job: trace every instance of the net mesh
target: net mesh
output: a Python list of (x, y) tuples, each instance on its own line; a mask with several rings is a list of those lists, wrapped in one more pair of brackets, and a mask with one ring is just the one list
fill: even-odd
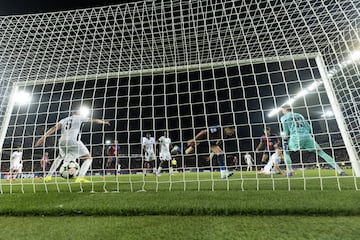
[[(56, 158), (59, 133), (54, 137), (48, 138), (44, 147), (35, 148), (34, 143), (48, 129), (80, 105), (87, 105), (91, 110), (91, 117), (110, 120), (111, 126), (86, 124), (82, 132), (82, 140), (90, 150), (94, 159), (88, 177), (92, 179), (91, 190), (99, 190), (198, 189), (300, 189), (332, 187), (337, 189), (358, 187), (353, 179), (345, 178), (353, 183), (349, 186), (343, 183), (336, 172), (314, 154), (305, 151), (293, 156), (294, 165), (299, 171), (291, 181), (285, 176), (258, 176), (255, 171), (247, 172), (244, 154), (250, 152), (258, 171), (263, 165), (260, 160), (263, 152), (255, 151), (265, 127), (271, 127), (272, 132), (281, 135), (280, 114), (268, 117), (272, 110), (289, 101), (293, 101), (294, 111), (300, 112), (311, 123), (313, 134), (320, 146), (344, 168), (351, 168), (348, 152), (343, 140), (344, 132), (340, 131), (335, 116), (324, 115), (331, 107), (319, 68), (325, 68), (338, 103), (345, 129), (356, 152), (359, 148), (358, 73), (357, 56), (352, 55), (358, 46), (359, 12), (360, 3), (356, 1), (259, 1), (255, 0), (239, 1), (146, 1), (96, 8), (50, 13), (0, 17), (0, 43), (1, 105), (0, 110), (2, 151), (1, 156), (2, 192), (15, 191), (71, 190), (72, 182), (57, 178), (48, 184), (42, 178), (44, 174), (41, 165), (44, 153), (49, 152), (49, 160)], [(174, 154), (178, 174), (159, 177), (143, 175), (144, 160), (141, 140), (148, 131), (157, 139), (167, 130), (174, 145), (185, 148), (188, 141), (201, 131), (215, 125), (236, 125), (236, 135), (223, 141), (227, 171), (236, 170), (232, 178), (221, 179), (216, 159), (208, 161), (210, 142), (205, 138), (192, 154)], [(18, 145), (23, 147), (23, 174), (16, 182), (6, 182), (11, 155)], [(116, 162), (121, 165), (119, 172), (115, 164), (107, 168), (107, 150), (113, 140), (119, 141), (120, 155)], [(19, 90), (31, 93), (31, 100), (25, 105), (18, 105), (13, 97)], [(316, 60), (320, 56), (325, 65), (320, 67)], [(239, 167), (233, 160), (234, 155), (239, 158)]]

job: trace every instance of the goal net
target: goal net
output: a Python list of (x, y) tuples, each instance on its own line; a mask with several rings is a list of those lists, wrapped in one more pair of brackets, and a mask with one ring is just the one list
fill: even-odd
[[(144, 1), (98, 8), (29, 15), (0, 17), (1, 93), (0, 119), (2, 123), (0, 139), (1, 153), (1, 192), (84, 191), (142, 191), (237, 190), (356, 189), (359, 175), (359, 133), (360, 129), (359, 94), (359, 65), (360, 55), (358, 51), (360, 3), (356, 1), (256, 1), (190, 1), (175, 0), (171, 1)], [(108, 120), (111, 126), (87, 122), (81, 130), (81, 140), (92, 155), (92, 164), (80, 185), (75, 179), (64, 179), (59, 174), (60, 168), (49, 175), (49, 169), (59, 155), (60, 130), (46, 138), (45, 144), (35, 147), (35, 142), (59, 121), (71, 115), (82, 107), (87, 107), (89, 118)], [(303, 115), (311, 129), (310, 134), (317, 143), (316, 148), (291, 151), (281, 118), (283, 105), (290, 105), (292, 111)], [(159, 146), (165, 131), (171, 140), (171, 159), (161, 164)], [(149, 133), (154, 141), (155, 160), (145, 150), (144, 143)], [(16, 151), (22, 152), (21, 168), (16, 168)], [(292, 166), (281, 157), (285, 152), (291, 157)], [(282, 150), (278, 155), (281, 161), (276, 160), (275, 149), (278, 145)], [(228, 129), (235, 129), (234, 135), (228, 134)], [(77, 162), (82, 166), (84, 159), (77, 158)]]

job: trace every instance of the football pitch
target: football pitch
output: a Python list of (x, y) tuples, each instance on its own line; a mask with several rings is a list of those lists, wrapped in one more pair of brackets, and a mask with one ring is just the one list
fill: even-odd
[(10, 236), (14, 239), (69, 239), (69, 234), (75, 239), (252, 239), (328, 239), (352, 239), (359, 234), (360, 214), (360, 193), (356, 189), (359, 180), (350, 175), (336, 178), (333, 170), (321, 170), (321, 180), (318, 170), (297, 171), (293, 178), (281, 176), (258, 176), (253, 172), (236, 172), (232, 178), (219, 180), (219, 173), (181, 173), (171, 176), (165, 173), (158, 177), (151, 175), (127, 175), (88, 178), (93, 182), (80, 184), (55, 177), (49, 184), (40, 179), (22, 179), (11, 183), (4, 180), (1, 183), (2, 195), (1, 193), (0, 222), (3, 227), (0, 236), (1, 240)]

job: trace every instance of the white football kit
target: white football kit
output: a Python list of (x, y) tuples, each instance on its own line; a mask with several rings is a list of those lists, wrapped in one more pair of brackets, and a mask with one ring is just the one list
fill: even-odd
[(163, 136), (159, 138), (160, 148), (160, 152), (159, 157), (161, 161), (169, 161), (171, 160), (170, 147), (171, 143), (171, 139)]
[(270, 158), (268, 162), (265, 166), (263, 170), (264, 174), (277, 174), (277, 173), (274, 166), (277, 165), (279, 165), (281, 162), (281, 158), (277, 153), (273, 153)]
[(66, 161), (74, 160), (82, 156), (89, 154), (89, 151), (80, 139), (81, 130), (83, 123), (88, 121), (88, 118), (78, 115), (74, 115), (63, 119), (59, 122), (61, 125), (61, 136), (59, 140), (59, 146), (60, 156)]
[(22, 157), (23, 153), (18, 151), (14, 151), (12, 155), (12, 160), (10, 164), (10, 169), (15, 170), (19, 172), (23, 171), (22, 170), (23, 165), (22, 164)]
[(144, 159), (146, 162), (154, 160), (156, 160), (156, 157), (154, 149), (155, 141), (156, 140), (152, 137), (149, 139), (145, 137), (143, 137), (142, 142), (143, 149), (145, 150), (145, 159)]
[(250, 154), (245, 154), (244, 157), (245, 160), (247, 165), (249, 166), (253, 166), (252, 158)]

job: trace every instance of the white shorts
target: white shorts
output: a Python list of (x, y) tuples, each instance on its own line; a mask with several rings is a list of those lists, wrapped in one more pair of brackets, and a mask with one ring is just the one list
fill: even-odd
[(66, 161), (74, 160), (85, 155), (90, 154), (89, 150), (86, 147), (81, 141), (67, 140), (63, 140), (59, 142), (59, 152), (61, 157)]
[(266, 165), (265, 165), (263, 170), (264, 174), (277, 174), (274, 167)]
[(151, 161), (156, 160), (156, 156), (154, 152), (145, 152), (145, 157), (144, 161), (148, 162)]
[(160, 152), (159, 157), (161, 161), (169, 161), (171, 160), (171, 156), (170, 152)]
[(14, 171), (17, 171), (21, 173), (22, 171), (23, 165), (20, 163), (16, 164), (14, 164), (10, 166), (10, 169)]
[(253, 162), (251, 161), (247, 161), (247, 165), (249, 166), (253, 166)]

